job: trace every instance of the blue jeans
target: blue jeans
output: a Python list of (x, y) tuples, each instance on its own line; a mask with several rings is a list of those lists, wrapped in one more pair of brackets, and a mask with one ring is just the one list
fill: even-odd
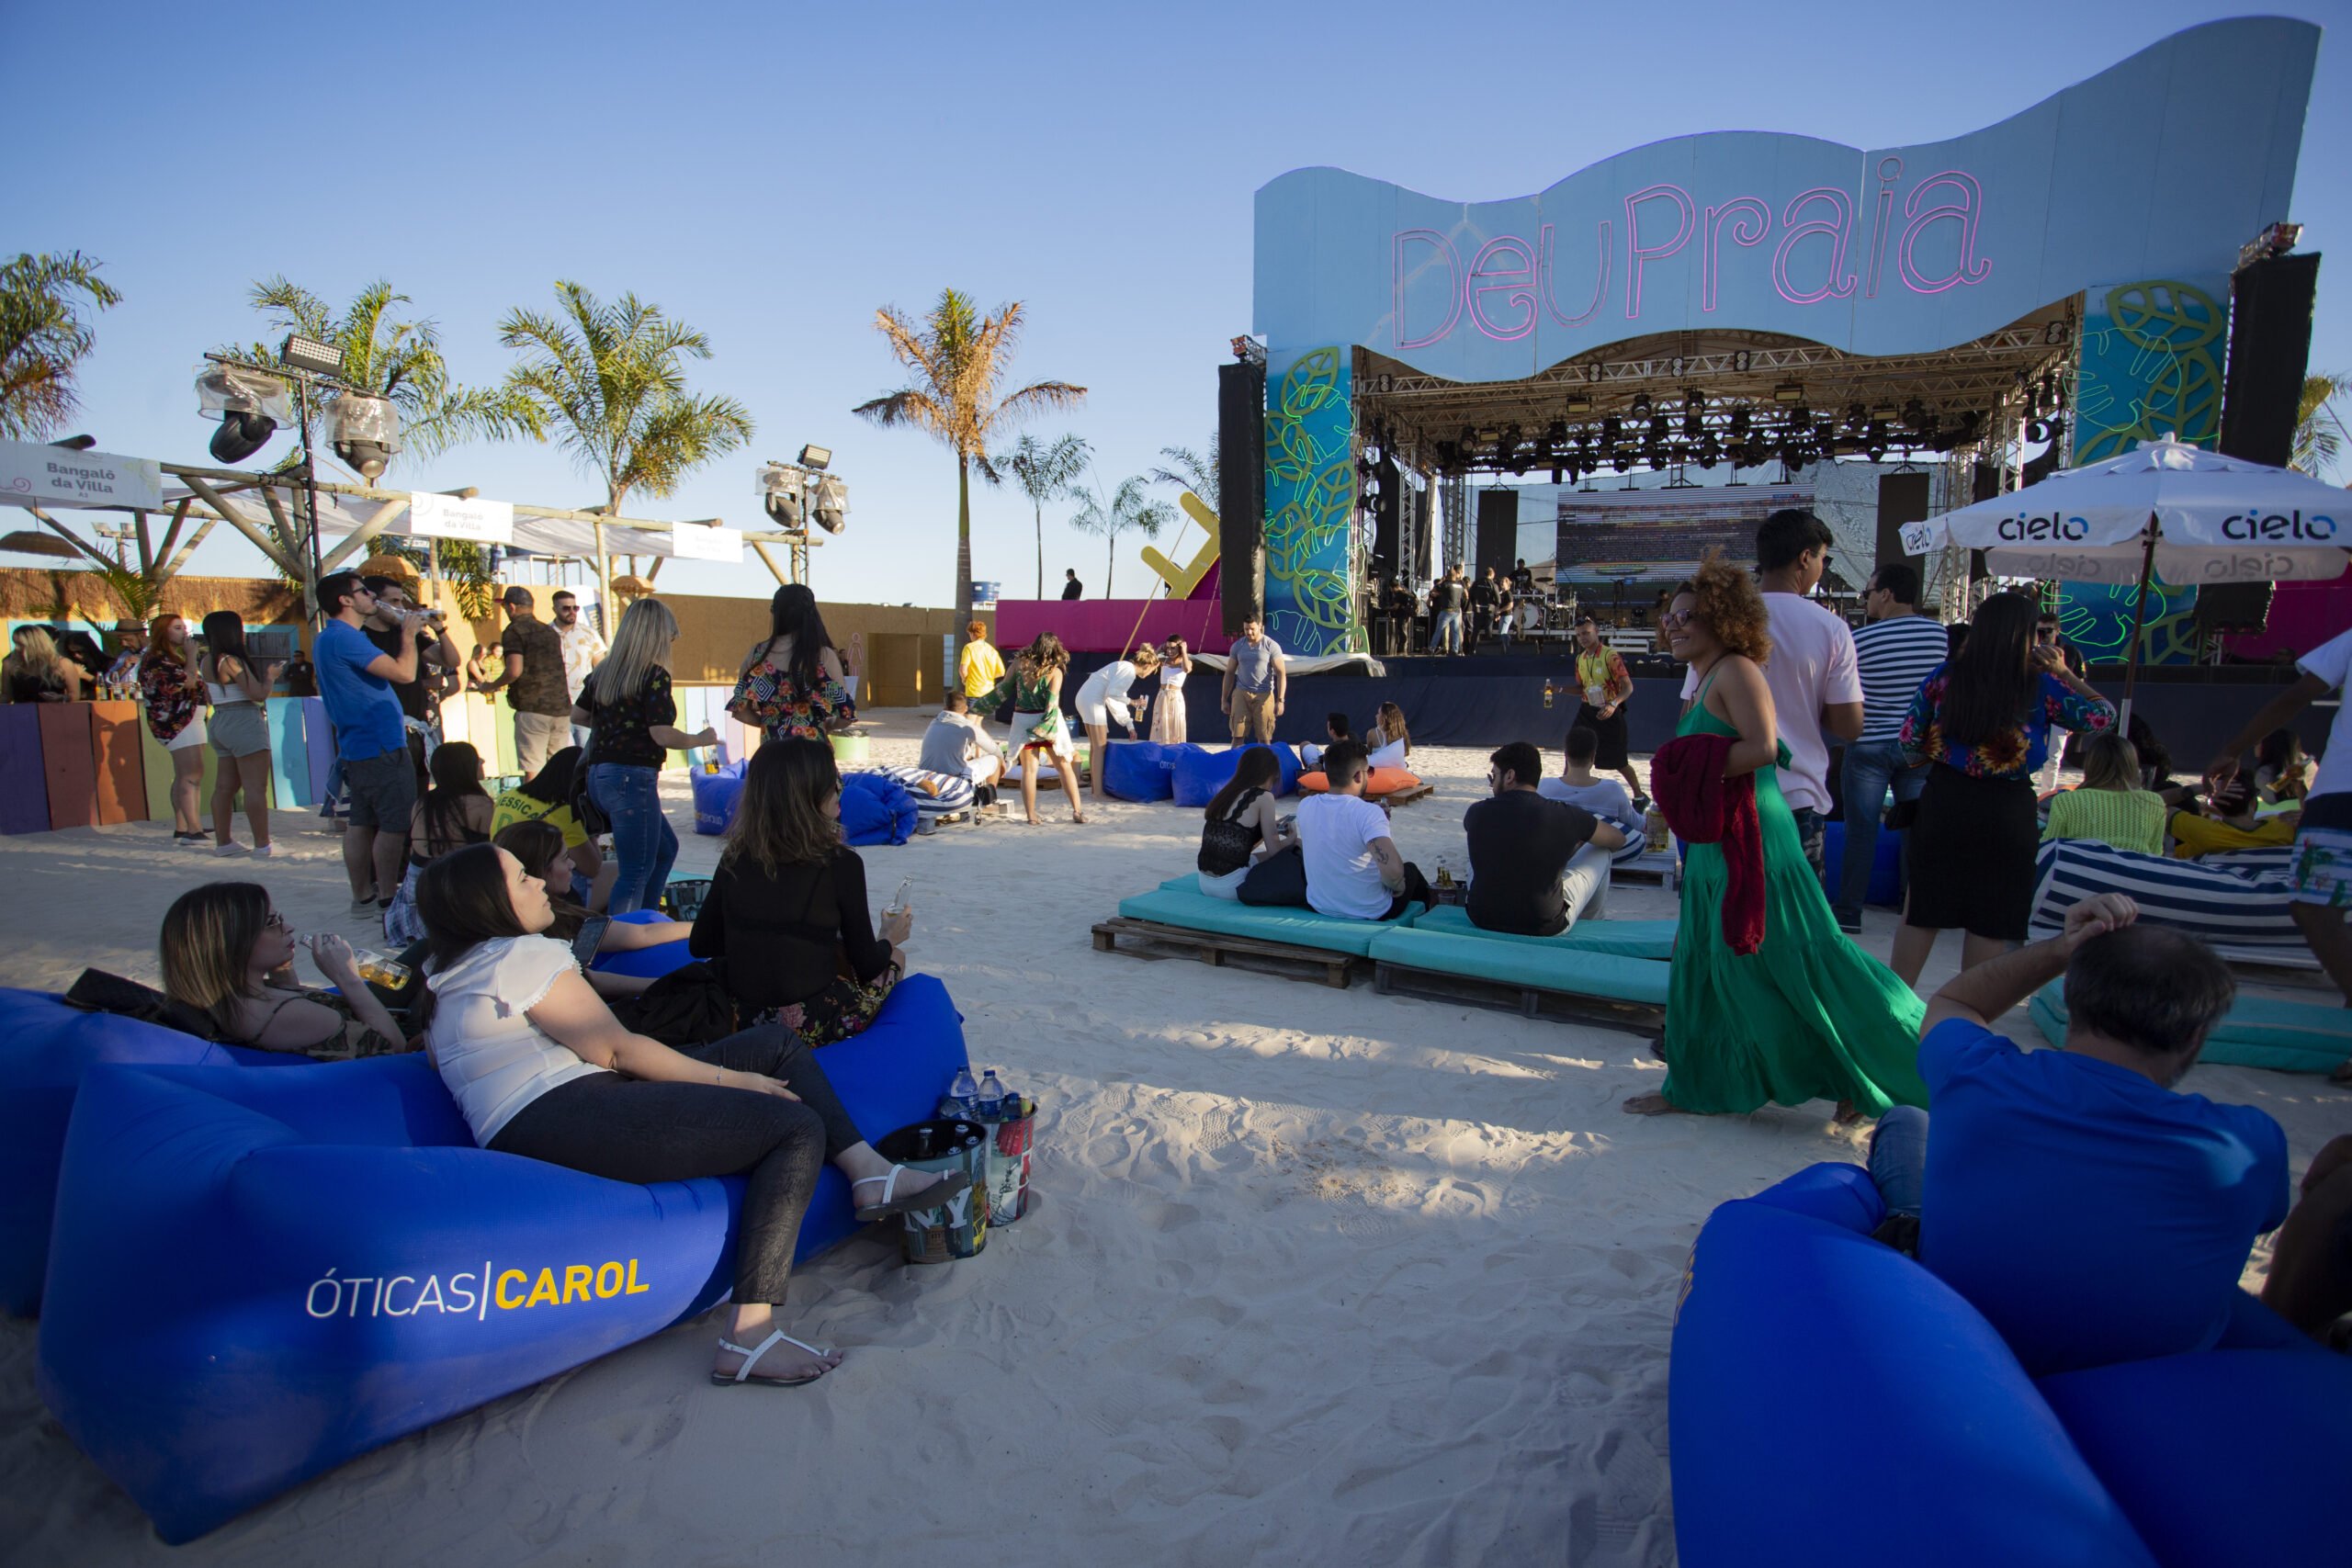
[(1929, 1122), (1928, 1113), (1917, 1108), (1898, 1105), (1892, 1107), (1881, 1116), (1871, 1134), (1867, 1168), (1889, 1212), (1917, 1217), (1921, 1213)]
[(588, 790), (591, 800), (610, 818), (617, 871), (607, 910), (616, 916), (644, 908), (658, 908), (680, 844), (662, 810), (659, 791), (659, 769), (648, 766), (600, 763), (589, 769)]
[(1445, 611), (1436, 614), (1430, 650), (1431, 655), (1449, 653), (1460, 654), (1463, 650), (1464, 626), (1463, 613), (1459, 611)]
[(1864, 905), (1875, 861), (1883, 805), (1891, 785), (1898, 802), (1917, 801), (1924, 786), (1927, 769), (1906, 766), (1894, 742), (1851, 744), (1845, 749), (1841, 777), (1845, 825), (1840, 883), (1831, 900), (1839, 915), (1858, 917)]

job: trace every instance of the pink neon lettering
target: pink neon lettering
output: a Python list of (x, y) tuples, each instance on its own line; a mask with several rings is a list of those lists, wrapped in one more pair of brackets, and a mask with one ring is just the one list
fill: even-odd
[(1597, 276), (1592, 294), (1586, 310), (1572, 317), (1561, 310), (1553, 286), (1554, 224), (1546, 223), (1540, 228), (1538, 264), (1546, 310), (1558, 324), (1568, 327), (1579, 325), (1595, 314), (1605, 297), (1610, 265), (1611, 221), (1604, 218), (1598, 222)]
[[(1508, 342), (1523, 338), (1533, 332), (1537, 320), (1534, 272), (1535, 261), (1524, 241), (1514, 235), (1500, 235), (1487, 241), (1474, 256), (1465, 282), (1469, 311), (1476, 326), (1489, 338)], [(1508, 328), (1497, 325), (1487, 315), (1484, 298), (1489, 294), (1503, 294), (1506, 304), (1524, 310), (1523, 321)], [(1516, 256), (1523, 265), (1488, 270), (1488, 260), (1505, 252)], [(1482, 277), (1505, 281), (1481, 284)]]
[[(1629, 256), (1625, 317), (1630, 321), (1639, 318), (1644, 271), (1647, 262), (1673, 255), (1687, 244), (1696, 225), (1696, 207), (1690, 197), (1680, 186), (1661, 183), (1629, 195), (1623, 201), (1628, 231)], [(1648, 247), (1642, 243), (1637, 210), (1644, 202), (1660, 199), (1670, 200), (1678, 207), (1679, 225), (1674, 240), (1661, 246)]]
[[(1982, 282), (1991, 272), (1993, 264), (1973, 255), (1982, 199), (1981, 186), (1972, 175), (1957, 171), (1944, 171), (1925, 180), (1911, 193), (1905, 203), (1906, 217), (1910, 220), (1897, 248), (1898, 267), (1906, 285), (1918, 293), (1935, 294), (1963, 283), (1972, 285)], [(1913, 264), (1914, 245), (1930, 223), (1948, 219), (1961, 224), (1957, 262), (1952, 274), (1939, 280), (1925, 279)], [(1959, 204), (1940, 202), (1922, 209), (1922, 199), (1929, 190), (1948, 186), (1962, 193)]]
[[(1416, 229), (1396, 232), (1393, 240), (1395, 329), (1397, 335), (1396, 349), (1403, 350), (1420, 347), (1438, 342), (1449, 334), (1458, 321), (1463, 308), (1462, 272), (1458, 253), (1446, 236), (1431, 229)], [(1422, 337), (1406, 338), (1407, 243), (1415, 240), (1432, 246), (1442, 255), (1448, 270), (1449, 313), (1441, 326)]]
[(1865, 296), (1871, 299), (1877, 298), (1885, 240), (1893, 199), (1893, 184), (1900, 178), (1904, 165), (1901, 159), (1890, 156), (1881, 161), (1878, 171), (1880, 185), (1876, 198), (1873, 236)]
[(1731, 236), (1735, 243), (1749, 248), (1761, 242), (1770, 228), (1771, 211), (1759, 198), (1743, 196), (1721, 207), (1708, 207), (1705, 211), (1705, 234), (1702, 265), (1702, 310), (1711, 312), (1716, 309), (1719, 277), (1719, 232), (1723, 218), (1732, 218)]
[[(1801, 193), (1789, 203), (1781, 217), (1785, 231), (1775, 252), (1772, 271), (1774, 285), (1784, 299), (1793, 304), (1808, 305), (1832, 299), (1850, 298), (1858, 283), (1852, 275), (1840, 276), (1844, 264), (1850, 211), (1847, 193), (1833, 187), (1815, 187)], [(1826, 236), (1832, 243), (1824, 285), (1818, 289), (1800, 292), (1789, 281), (1788, 264), (1794, 246), (1801, 242), (1815, 235)], [(1798, 222), (1798, 214), (1815, 202), (1826, 202), (1834, 209), (1835, 218)]]

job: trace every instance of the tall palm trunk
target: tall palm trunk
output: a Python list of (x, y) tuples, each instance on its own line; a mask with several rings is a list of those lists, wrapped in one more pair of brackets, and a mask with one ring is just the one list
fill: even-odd
[(1035, 502), (1034, 507), (1036, 533), (1036, 584), (1035, 598), (1043, 601), (1045, 587), (1042, 535), (1042, 502)]
[(959, 448), (958, 453), (958, 535), (956, 625), (960, 627), (971, 620), (972, 600), (969, 494), (969, 455)]
[(1115, 557), (1115, 535), (1110, 535), (1106, 547), (1106, 569), (1103, 595), (1106, 599), (1112, 597), (1113, 577)]

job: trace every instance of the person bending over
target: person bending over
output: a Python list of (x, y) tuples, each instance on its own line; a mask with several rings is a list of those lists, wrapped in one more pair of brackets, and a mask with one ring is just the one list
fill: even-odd
[(1295, 822), (1303, 851), (1308, 905), (1321, 914), (1348, 919), (1385, 921), (1399, 917), (1410, 903), (1430, 904), (1430, 886), (1419, 867), (1403, 860), (1393, 842), (1387, 809), (1363, 797), (1369, 765), (1363, 747), (1355, 741), (1335, 743), (1323, 756), (1329, 791), (1300, 801)]
[(807, 1045), (780, 1024), (763, 1024), (685, 1054), (625, 1029), (584, 980), (568, 945), (543, 935), (556, 918), (542, 884), (496, 846), (478, 844), (435, 861), (420, 879), (417, 899), (431, 935), (424, 1008), (430, 1055), (481, 1147), (639, 1185), (740, 1173), (748, 1176), (737, 1240), (732, 1320), (711, 1367), (713, 1382), (797, 1385), (825, 1374), (842, 1358), (788, 1336), (773, 1321), (785, 1298), (798, 1228), (826, 1160), (850, 1177), (858, 1219), (867, 1221), (934, 1205), (969, 1182), (961, 1172), (942, 1178), (893, 1167), (865, 1143)]
[(1464, 817), (1472, 874), (1467, 902), (1469, 919), (1483, 930), (1549, 937), (1567, 931), (1578, 918), (1605, 919), (1611, 851), (1623, 846), (1625, 835), (1585, 808), (1544, 796), (1539, 791), (1543, 771), (1542, 755), (1532, 743), (1510, 742), (1491, 754), (1488, 779), (1493, 797), (1472, 805)]
[[(208, 883), (183, 893), (168, 908), (162, 924), (160, 946), (164, 989), (170, 997), (210, 1019), (218, 1041), (331, 1061), (398, 1053), (411, 1049), (402, 1030), (357, 971), (355, 952), (342, 937), (322, 932), (303, 942), (273, 906), (267, 890), (256, 883)], [(335, 991), (312, 991), (296, 983), (291, 960), (305, 946)]]
[(1232, 778), (1208, 803), (1196, 864), (1200, 892), (1214, 897), (1237, 900), (1239, 886), (1258, 859), (1282, 851), (1293, 841), (1283, 827), (1275, 795), (1280, 773), (1277, 756), (1269, 747), (1253, 746), (1243, 751)]
[(1646, 831), (1643, 814), (1620, 783), (1598, 776), (1600, 737), (1590, 728), (1579, 727), (1569, 729), (1564, 742), (1564, 765), (1559, 778), (1544, 780), (1536, 788), (1542, 796), (1580, 808), (1616, 829), (1623, 840), (1611, 857), (1618, 863), (1639, 858), (1646, 850)]
[[(2288, 1216), (2288, 1154), (2282, 1129), (2264, 1112), (2175, 1091), (2235, 993), (2228, 969), (2205, 943), (2181, 931), (2136, 924), (2137, 906), (2120, 895), (2098, 894), (2069, 909), (2063, 934), (1964, 970), (1935, 994), (1927, 1010), (1918, 1060), (1934, 1114), (1897, 1106), (1874, 1131), (1869, 1168), (1892, 1213), (1917, 1218), (1917, 1258), (1992, 1322), (2032, 1376), (2210, 1348), (2223, 1343), (2247, 1303), (2236, 1287), (2255, 1238)], [(1993, 1021), (2063, 974), (2069, 1026), (2063, 1049), (2024, 1052), (1992, 1029)]]
[(1088, 735), (1094, 795), (1099, 802), (1108, 800), (1106, 762), (1109, 725), (1114, 719), (1125, 728), (1129, 740), (1138, 739), (1138, 716), (1130, 705), (1129, 694), (1138, 678), (1148, 681), (1156, 676), (1159, 664), (1159, 650), (1148, 645), (1136, 649), (1129, 658), (1116, 659), (1096, 671), (1082, 682), (1073, 702)]
[(727, 980), (743, 1017), (776, 1016), (817, 1046), (861, 1033), (876, 1015), (906, 963), (899, 947), (911, 932), (909, 909), (888, 911), (878, 937), (869, 916), (865, 863), (841, 839), (841, 782), (831, 749), (820, 741), (794, 739), (766, 743), (751, 759), (733, 826), (709, 892), (694, 922), (689, 950), (696, 958), (725, 958)]

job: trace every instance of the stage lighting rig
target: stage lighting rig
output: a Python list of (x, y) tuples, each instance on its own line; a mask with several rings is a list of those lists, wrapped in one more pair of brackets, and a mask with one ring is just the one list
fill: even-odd
[(299, 333), (290, 333), (282, 341), (278, 353), (280, 365), (316, 376), (334, 377), (343, 373), (342, 355), (330, 344)]
[(1637, 420), (1648, 417), (1652, 410), (1652, 400), (1647, 392), (1642, 391), (1635, 393), (1631, 402), (1630, 411), (1632, 417)]
[(820, 472), (828, 468), (832, 454), (831, 449), (812, 445), (804, 445), (798, 458), (799, 465), (808, 469)]
[(283, 379), (247, 367), (214, 363), (198, 374), (196, 382), (200, 414), (221, 423), (209, 444), (213, 458), (231, 466), (246, 460), (261, 448), (280, 426), (296, 423), (290, 389)]
[(1782, 405), (1803, 405), (1804, 399), (1804, 392), (1801, 384), (1794, 382), (1784, 382), (1775, 386), (1772, 395), (1774, 402)]
[(324, 412), (331, 446), (340, 460), (371, 482), (381, 476), (391, 456), (401, 449), (399, 412), (389, 398), (346, 389), (330, 393)]

